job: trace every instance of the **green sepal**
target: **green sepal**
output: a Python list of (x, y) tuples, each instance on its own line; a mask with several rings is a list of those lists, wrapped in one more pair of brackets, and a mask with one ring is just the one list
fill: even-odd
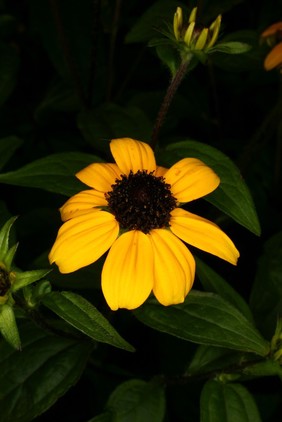
[[(6, 266), (5, 259), (5, 258), (9, 250), (9, 236), (11, 228), (17, 217), (11, 217), (2, 227), (0, 231), (0, 262), (3, 262)], [(5, 269), (10, 270), (10, 266)]]
[(189, 54), (193, 54), (202, 64), (205, 64), (207, 60), (207, 52), (205, 52), (201, 50), (191, 50), (191, 53)]
[(3, 258), (3, 262), (5, 266), (7, 269), (11, 269), (11, 266), (15, 255), (18, 247), (19, 243), (17, 243), (9, 249)]
[(47, 280), (42, 280), (39, 282), (34, 286), (29, 285), (23, 288), (23, 292), (24, 298), (26, 303), (29, 308), (33, 308), (39, 305), (44, 296), (50, 293), (51, 293), (52, 289), (51, 283)]
[(0, 307), (0, 331), (2, 334), (4, 338), (14, 349), (19, 350), (21, 349), (21, 343), (17, 326), (13, 308), (10, 304), (7, 303), (1, 306)]
[(32, 283), (41, 279), (47, 275), (51, 270), (47, 270), (36, 270), (21, 272), (16, 271), (16, 277), (14, 283), (13, 283), (11, 288), (12, 292), (14, 292), (22, 288), (27, 286)]

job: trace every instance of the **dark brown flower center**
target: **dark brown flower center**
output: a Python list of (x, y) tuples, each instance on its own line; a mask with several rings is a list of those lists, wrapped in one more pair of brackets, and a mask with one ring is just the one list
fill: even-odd
[(119, 223), (121, 228), (129, 230), (139, 230), (145, 233), (149, 233), (151, 229), (167, 227), (170, 219), (170, 213), (176, 206), (176, 200), (173, 196), (170, 190), (171, 186), (165, 182), (164, 178), (154, 176), (153, 172), (149, 173), (144, 170), (140, 170), (136, 173), (130, 172), (128, 176), (122, 174), (121, 179), (116, 179), (116, 183), (112, 185), (112, 191), (105, 194), (110, 211), (114, 214), (116, 219)]
[(5, 296), (5, 295), (9, 289), (11, 285), (8, 272), (5, 270), (1, 268), (0, 269), (0, 296)]

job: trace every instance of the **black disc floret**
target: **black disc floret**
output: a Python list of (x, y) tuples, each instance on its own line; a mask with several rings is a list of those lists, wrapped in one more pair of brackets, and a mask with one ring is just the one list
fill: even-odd
[(177, 203), (171, 192), (171, 186), (165, 182), (165, 178), (155, 176), (153, 171), (149, 173), (145, 170), (140, 170), (134, 174), (131, 170), (129, 175), (122, 175), (120, 179), (116, 179), (115, 184), (112, 185), (112, 191), (106, 193), (105, 196), (108, 202), (109, 210), (114, 214), (122, 229), (133, 230), (139, 230), (145, 233), (149, 233), (153, 229), (167, 227), (170, 219), (170, 212), (175, 208)]
[(11, 285), (8, 272), (4, 269), (0, 267), (0, 296), (5, 296), (5, 295), (11, 286)]

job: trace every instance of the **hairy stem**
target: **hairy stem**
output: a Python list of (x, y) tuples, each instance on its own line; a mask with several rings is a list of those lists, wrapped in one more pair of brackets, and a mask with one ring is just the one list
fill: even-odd
[(158, 140), (160, 130), (163, 124), (169, 109), (172, 100), (175, 95), (177, 90), (185, 76), (190, 61), (188, 60), (182, 62), (173, 78), (172, 79), (170, 85), (169, 85), (161, 105), (159, 110), (153, 130), (150, 144), (153, 149), (156, 147)]

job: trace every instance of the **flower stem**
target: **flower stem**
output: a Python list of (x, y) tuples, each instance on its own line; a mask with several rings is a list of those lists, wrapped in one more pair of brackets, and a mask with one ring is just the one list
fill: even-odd
[(153, 149), (155, 149), (157, 143), (160, 130), (163, 124), (167, 114), (170, 105), (174, 96), (184, 77), (186, 73), (190, 60), (184, 60), (180, 65), (176, 73), (172, 79), (169, 85), (161, 105), (157, 116), (153, 130), (150, 144)]

